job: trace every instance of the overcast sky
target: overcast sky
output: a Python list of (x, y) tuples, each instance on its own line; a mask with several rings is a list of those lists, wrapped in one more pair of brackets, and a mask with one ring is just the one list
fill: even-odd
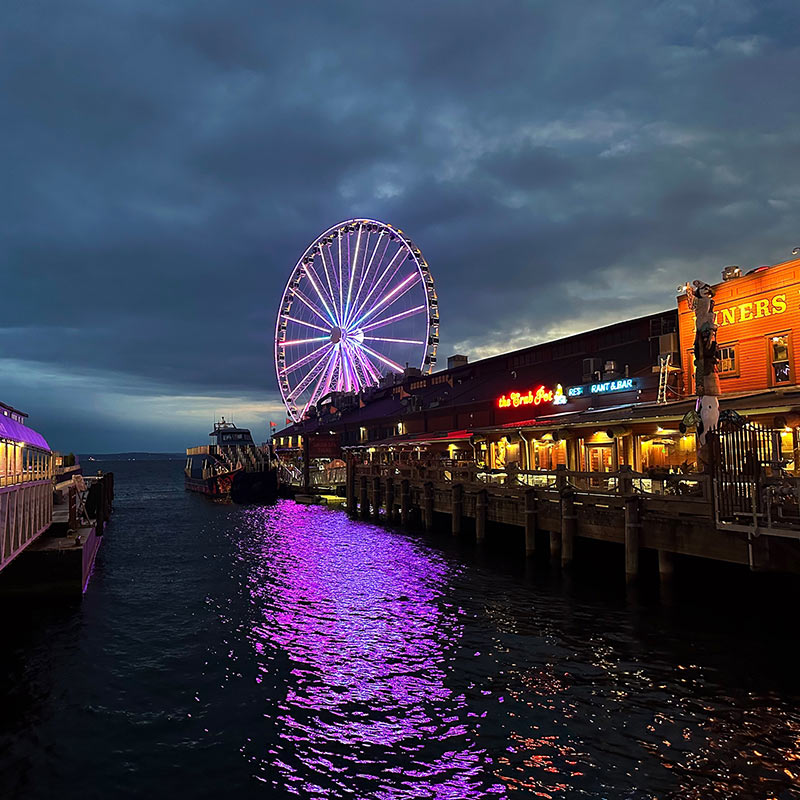
[(284, 422), (271, 360), (274, 320), (282, 287), (302, 250), (322, 231), (340, 220), (363, 215), (392, 222), (412, 236), (431, 265), (441, 303), (442, 362), (455, 350), (474, 358), (672, 306), (678, 283), (699, 277), (714, 282), (726, 263), (749, 267), (785, 260), (800, 241), (800, 5), (796, 1), (578, 2), (269, 2), (265, 0), (5, 0), (0, 38), (2, 205), (0, 212), (0, 400), (21, 407), (55, 448), (80, 451), (174, 450), (205, 441), (215, 413), (228, 412), (264, 439), (267, 419)]

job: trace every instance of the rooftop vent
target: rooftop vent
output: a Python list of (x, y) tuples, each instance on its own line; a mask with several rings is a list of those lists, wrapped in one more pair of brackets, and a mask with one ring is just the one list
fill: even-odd
[(448, 357), (447, 364), (447, 369), (453, 369), (459, 367), (464, 366), (468, 364), (468, 356), (464, 355), (456, 354)]
[(741, 277), (741, 267), (734, 265), (724, 267), (722, 271), (722, 275), (723, 281), (727, 281), (735, 279)]

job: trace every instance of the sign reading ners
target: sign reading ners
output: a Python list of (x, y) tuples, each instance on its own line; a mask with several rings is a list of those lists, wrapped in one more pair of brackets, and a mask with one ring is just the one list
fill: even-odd
[(556, 405), (563, 405), (567, 399), (563, 392), (560, 383), (555, 390), (547, 389), (542, 385), (535, 390), (530, 390), (525, 394), (518, 392), (511, 392), (498, 398), (498, 408), (505, 408), (532, 405), (538, 406), (543, 403), (547, 402)]
[(726, 308), (715, 308), (715, 323), (720, 326), (746, 322), (766, 317), (783, 314), (787, 309), (787, 297), (784, 292), (771, 297), (743, 303)]

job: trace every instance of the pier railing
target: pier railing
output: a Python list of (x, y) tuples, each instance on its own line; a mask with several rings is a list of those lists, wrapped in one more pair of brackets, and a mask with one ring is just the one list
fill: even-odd
[(0, 571), (5, 567), (34, 540), (50, 526), (52, 520), (53, 494), (52, 480), (49, 476), (36, 478), (27, 473), (17, 484), (7, 483), (0, 487)]

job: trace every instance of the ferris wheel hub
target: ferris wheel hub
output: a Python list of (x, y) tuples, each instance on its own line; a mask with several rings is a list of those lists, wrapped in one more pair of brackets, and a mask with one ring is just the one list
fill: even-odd
[(342, 330), (338, 326), (334, 326), (331, 331), (330, 335), (330, 339), (331, 343), (335, 344), (339, 342), (342, 338)]

